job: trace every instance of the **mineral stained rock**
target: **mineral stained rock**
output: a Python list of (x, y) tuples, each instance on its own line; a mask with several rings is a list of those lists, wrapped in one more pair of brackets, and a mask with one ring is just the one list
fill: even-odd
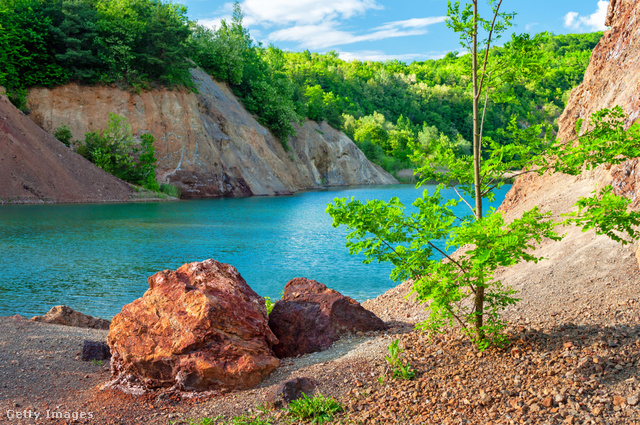
[(197, 93), (186, 90), (155, 89), (138, 94), (125, 90), (104, 86), (88, 87), (73, 83), (53, 88), (32, 88), (28, 96), (32, 119), (47, 131), (52, 132), (61, 124), (69, 124), (75, 142), (82, 140), (86, 132), (106, 127), (110, 112), (127, 117), (136, 138), (147, 132), (156, 138), (155, 148), (158, 180), (180, 187), (183, 198), (196, 198), (283, 195), (305, 190), (331, 186), (374, 184), (396, 184), (397, 180), (369, 160), (345, 134), (324, 123), (309, 121), (296, 127), (297, 135), (289, 140), (287, 148), (248, 112), (226, 84), (217, 82), (199, 68), (191, 71)]
[(320, 351), (329, 348), (339, 337), (341, 333), (374, 331), (387, 329), (385, 323), (372, 313), (361, 306), (358, 302), (335, 291), (316, 281), (303, 278), (296, 278), (287, 283), (282, 300), (276, 303), (269, 317), (269, 326), (280, 341), (274, 348), (276, 355), (281, 358)]
[(196, 391), (246, 389), (255, 386), (280, 364), (270, 348), (279, 341), (268, 327), (265, 300), (253, 291), (233, 266), (212, 260), (182, 265), (177, 271), (166, 270), (149, 277), (149, 287), (144, 296), (125, 306), (113, 319), (107, 340), (112, 353), (111, 370), (116, 384), (148, 389), (171, 387), (179, 390)]

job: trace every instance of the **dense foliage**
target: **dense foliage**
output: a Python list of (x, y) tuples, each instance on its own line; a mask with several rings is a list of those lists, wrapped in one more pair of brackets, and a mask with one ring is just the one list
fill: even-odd
[(186, 7), (154, 0), (0, 0), (0, 83), (15, 93), (32, 86), (52, 86), (73, 80), (89, 84), (123, 82), (129, 85), (145, 85), (150, 81), (156, 81), (167, 85), (190, 84), (187, 61), (184, 52), (184, 47), (191, 33), (186, 16)]
[(80, 144), (76, 151), (97, 166), (119, 178), (131, 183), (143, 186), (150, 190), (159, 192), (160, 188), (156, 180), (156, 175), (154, 137), (148, 133), (142, 134), (140, 144), (135, 142), (129, 123), (125, 118), (116, 114), (110, 114), (107, 128), (101, 131), (94, 131), (86, 133), (84, 143)]
[[(409, 140), (419, 140), (425, 147), (435, 141), (449, 145), (461, 154), (469, 153), (472, 129), (469, 111), (471, 103), (470, 55), (447, 54), (443, 59), (409, 63), (398, 62), (342, 61), (336, 53), (284, 52), (272, 46), (266, 47), (254, 42), (243, 24), (243, 14), (237, 3), (231, 21), (222, 21), (218, 28), (210, 29), (188, 21), (185, 6), (154, 0), (0, 0), (0, 84), (6, 87), (13, 102), (23, 108), (26, 103), (26, 87), (51, 86), (72, 81), (90, 84), (118, 83), (136, 90), (145, 89), (154, 84), (194, 86), (187, 68), (195, 63), (219, 80), (227, 82), (251, 113), (284, 142), (295, 133), (294, 123), (303, 119), (326, 120), (352, 137), (370, 159), (392, 171), (411, 166)], [(581, 81), (592, 50), (603, 33), (555, 36), (540, 34), (528, 40), (534, 45), (542, 68), (540, 73), (507, 77), (496, 74), (493, 78), (495, 90), (502, 94), (489, 100), (484, 131), (497, 141), (507, 142), (499, 132), (514, 115), (522, 126), (552, 121), (559, 116), (570, 89)], [(514, 39), (491, 51), (492, 60), (507, 56), (522, 46), (522, 40)]]
[[(308, 117), (327, 120), (333, 125), (342, 129), (360, 145), (370, 159), (382, 164), (385, 156), (395, 158), (399, 166), (406, 165), (408, 153), (407, 140), (420, 139), (425, 145), (436, 138), (456, 146), (461, 153), (468, 153), (469, 142), (472, 138), (471, 103), (470, 55), (447, 54), (443, 59), (406, 64), (398, 61), (378, 62), (342, 61), (335, 53), (319, 54), (307, 52), (286, 53), (286, 69), (297, 89), (297, 99), (304, 104), (303, 110)], [(603, 33), (587, 34), (554, 36), (544, 33), (533, 37), (541, 67), (539, 74), (499, 80), (498, 91), (503, 95), (489, 100), (485, 126), (485, 133), (497, 140), (507, 141), (498, 132), (515, 115), (522, 126), (553, 121), (559, 117), (571, 89), (581, 82), (593, 49)], [(491, 49), (491, 58), (498, 58), (522, 46), (522, 40), (514, 39), (502, 46)]]

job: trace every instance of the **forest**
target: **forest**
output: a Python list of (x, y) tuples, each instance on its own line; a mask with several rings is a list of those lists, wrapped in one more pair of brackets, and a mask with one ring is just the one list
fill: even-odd
[[(246, 107), (288, 147), (287, 140), (295, 134), (295, 124), (305, 119), (325, 120), (351, 137), (370, 159), (392, 173), (412, 166), (410, 155), (414, 143), (427, 147), (433, 142), (450, 145), (461, 155), (469, 154), (471, 135), (470, 56), (451, 52), (441, 59), (407, 63), (397, 61), (375, 62), (340, 59), (336, 52), (286, 52), (274, 46), (264, 46), (254, 41), (243, 23), (242, 9), (236, 4), (231, 22), (223, 21), (218, 28), (207, 28), (188, 20), (186, 6), (154, 0), (0, 0), (0, 82), (15, 105), (27, 111), (26, 96), (28, 87), (61, 85), (73, 81), (83, 84), (110, 84), (134, 91), (145, 91), (159, 86), (197, 91), (188, 70), (196, 65), (230, 86)], [(592, 51), (603, 33), (599, 33), (556, 35), (546, 33), (514, 37), (490, 51), (493, 58), (506, 57), (516, 50), (526, 48), (536, 62), (527, 66), (532, 72), (493, 76), (494, 93), (488, 98), (484, 132), (488, 138), (507, 144), (510, 140), (502, 131), (513, 119), (522, 127), (546, 123), (552, 132), (572, 88), (581, 82)]]

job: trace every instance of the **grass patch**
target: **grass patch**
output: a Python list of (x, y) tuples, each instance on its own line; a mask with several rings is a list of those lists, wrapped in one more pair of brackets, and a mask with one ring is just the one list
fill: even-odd
[(303, 397), (297, 400), (290, 402), (288, 408), (289, 415), (295, 419), (300, 420), (309, 420), (313, 423), (318, 424), (333, 420), (335, 414), (342, 412), (342, 407), (336, 400), (331, 397), (326, 397), (320, 393), (311, 398), (303, 393)]
[(228, 421), (226, 421), (222, 415), (212, 418), (207, 417), (196, 420), (189, 420), (189, 422), (175, 422), (172, 424), (201, 425), (272, 425), (272, 422), (270, 418), (263, 419), (258, 416), (245, 415), (237, 416), (233, 418)]
[(179, 199), (181, 195), (181, 191), (179, 187), (166, 183), (164, 183), (160, 185), (160, 192), (172, 197), (178, 198)]

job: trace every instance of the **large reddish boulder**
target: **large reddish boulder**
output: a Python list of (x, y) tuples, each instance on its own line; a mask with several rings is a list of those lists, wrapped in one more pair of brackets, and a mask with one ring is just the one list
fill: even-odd
[(268, 327), (265, 300), (253, 291), (233, 266), (212, 260), (183, 265), (175, 271), (166, 270), (149, 277), (149, 287), (144, 296), (127, 305), (113, 318), (107, 340), (112, 353), (111, 370), (117, 384), (143, 387), (147, 389), (166, 387), (193, 391), (247, 389), (255, 386), (280, 364), (270, 348), (279, 341)]
[(281, 358), (320, 351), (327, 349), (344, 333), (362, 332), (382, 330), (386, 329), (385, 323), (371, 312), (363, 308), (358, 302), (335, 291), (316, 281), (303, 278), (295, 278), (287, 283), (284, 290), (283, 298), (275, 304), (269, 318), (269, 326), (280, 342), (272, 348), (277, 356)]

